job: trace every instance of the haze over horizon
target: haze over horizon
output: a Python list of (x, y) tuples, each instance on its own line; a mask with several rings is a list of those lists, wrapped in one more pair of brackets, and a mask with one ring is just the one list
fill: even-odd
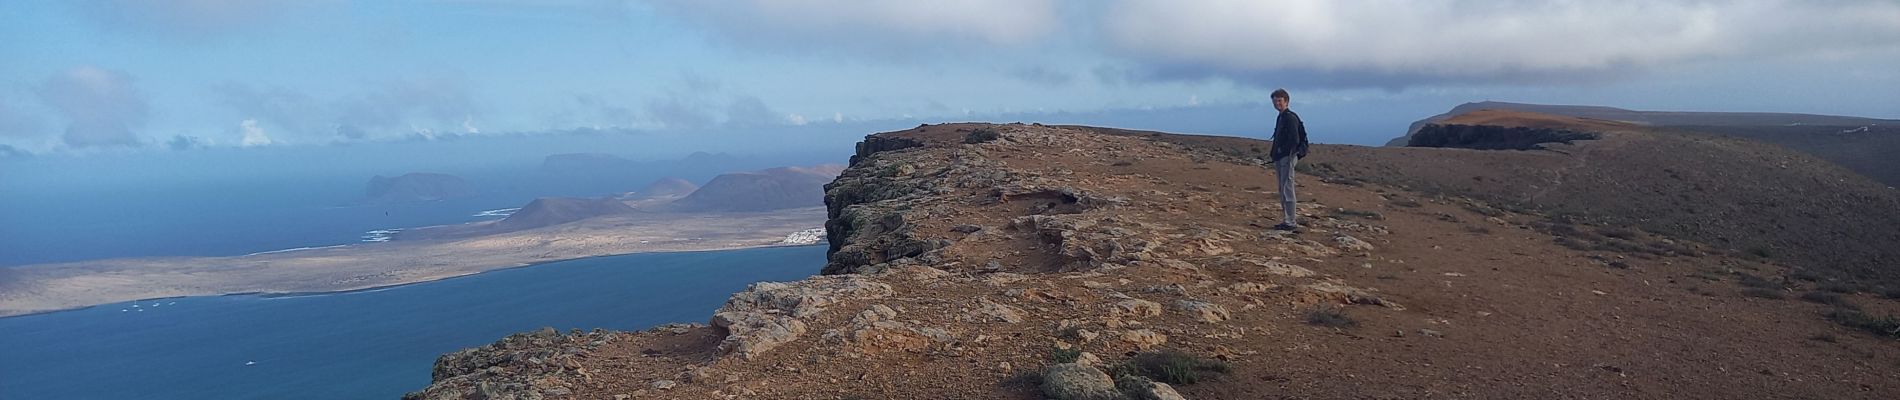
[(628, 147), (754, 151), (845, 149), (862, 134), (937, 122), (976, 120), (1098, 124), (1170, 131), (1265, 136), (1267, 91), (1288, 87), (1319, 142), (1375, 145), (1402, 133), (1406, 124), (1465, 102), (1492, 100), (1668, 110), (1786, 112), (1900, 118), (1900, 71), (1900, 2), (1684, 1), (1386, 3), (1370, 1), (969, 1), (934, 3), (821, 0), (780, 1), (456, 0), (406, 2), (320, 1), (28, 1), (0, 3), (0, 115), (0, 158), (40, 155), (115, 155), (213, 148), (268, 148), (566, 133), (625, 133)]

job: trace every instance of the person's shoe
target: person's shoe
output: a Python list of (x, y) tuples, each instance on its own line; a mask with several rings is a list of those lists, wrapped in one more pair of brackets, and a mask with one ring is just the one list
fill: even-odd
[(1286, 231), (1295, 231), (1299, 228), (1295, 225), (1286, 223), (1282, 223), (1271, 227), (1275, 230)]

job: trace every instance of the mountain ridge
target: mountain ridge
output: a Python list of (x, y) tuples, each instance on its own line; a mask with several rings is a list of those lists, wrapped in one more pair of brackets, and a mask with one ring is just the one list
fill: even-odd
[(1426, 126), (1439, 123), (1449, 118), (1482, 110), (1518, 111), (1598, 120), (1627, 122), (1657, 128), (1661, 131), (1691, 134), (1709, 134), (1741, 138), (1783, 146), (1820, 157), (1890, 186), (1900, 186), (1900, 157), (1893, 156), (1900, 153), (1900, 120), (1794, 113), (1642, 111), (1597, 106), (1557, 105), (1485, 101), (1462, 104), (1445, 113), (1419, 120), (1409, 126), (1406, 134), (1388, 141), (1387, 147), (1405, 147), (1414, 135)]

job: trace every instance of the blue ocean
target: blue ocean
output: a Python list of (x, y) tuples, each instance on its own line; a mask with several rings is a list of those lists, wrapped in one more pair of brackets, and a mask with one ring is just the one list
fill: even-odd
[[(0, 161), (0, 267), (124, 257), (177, 256), (232, 256), (266, 251), (358, 243), (375, 231), (490, 220), (504, 217), (482, 212), (519, 207), (538, 197), (597, 197), (638, 190), (656, 179), (674, 177), (702, 183), (721, 173), (790, 165), (809, 165), (843, 159), (826, 155), (748, 156), (713, 165), (660, 160), (642, 164), (640, 169), (549, 173), (539, 168), (545, 154), (592, 151), (599, 147), (548, 147), (560, 140), (497, 139), (446, 143), (394, 143), (377, 146), (165, 152), (85, 156), (54, 156)], [(411, 172), (447, 173), (465, 179), (477, 194), (448, 200), (384, 204), (361, 204), (372, 176), (395, 176)]]
[(703, 322), (732, 293), (752, 282), (794, 280), (816, 273), (824, 262), (821, 245), (706, 252), (637, 254), (572, 260), (372, 291), (288, 297), (234, 296), (175, 298), (103, 305), (86, 309), (0, 319), (0, 399), (392, 399), (428, 385), (433, 361), (441, 354), (491, 342), (509, 334), (542, 328), (638, 330), (669, 322)]

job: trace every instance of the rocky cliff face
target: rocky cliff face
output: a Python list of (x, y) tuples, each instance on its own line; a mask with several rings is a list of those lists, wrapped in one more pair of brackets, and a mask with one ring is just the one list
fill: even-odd
[[(952, 123), (874, 135), (860, 143), (848, 169), (825, 188), (830, 253), (822, 275), (795, 282), (761, 282), (733, 295), (704, 325), (669, 325), (642, 332), (534, 332), (442, 357), (432, 385), (407, 398), (1088, 398), (1451, 397), (1510, 398), (1557, 396), (1711, 398), (1794, 395), (1886, 397), (1899, 391), (1900, 351), (1872, 335), (1845, 330), (1815, 316), (1820, 305), (1737, 296), (1738, 280), (1788, 271), (1784, 265), (1708, 253), (1705, 245), (1636, 231), (1608, 233), (1657, 252), (1573, 248), (1553, 239), (1547, 216), (1499, 210), (1475, 199), (1429, 195), (1337, 177), (1302, 179), (1302, 232), (1267, 231), (1279, 212), (1262, 142), (1090, 128)], [(1851, 299), (1877, 312), (1900, 307), (1862, 296)], [(1796, 346), (1827, 333), (1829, 346)], [(1315, 162), (1338, 148), (1317, 146)], [(1866, 353), (1868, 362), (1841, 362)]]

